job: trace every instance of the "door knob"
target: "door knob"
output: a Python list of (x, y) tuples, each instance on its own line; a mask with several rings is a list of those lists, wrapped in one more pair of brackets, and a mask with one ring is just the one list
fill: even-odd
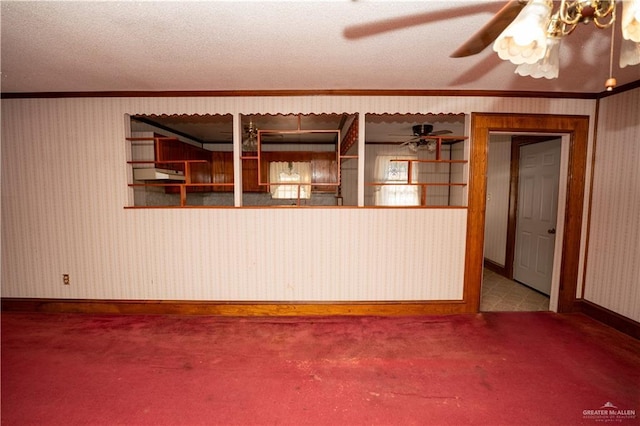
[(555, 228), (551, 228), (550, 230), (549, 228), (547, 232), (550, 234), (556, 234), (556, 230)]

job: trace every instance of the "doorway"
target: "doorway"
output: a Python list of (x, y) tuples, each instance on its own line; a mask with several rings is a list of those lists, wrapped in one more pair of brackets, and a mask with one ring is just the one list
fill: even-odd
[[(562, 137), (555, 135), (490, 134), (488, 154), (483, 278), (480, 311), (546, 311), (550, 309), (550, 297), (554, 266), (555, 233), (557, 225), (558, 202), (560, 186), (561, 160), (566, 161), (567, 154), (561, 155)], [(566, 176), (562, 179), (566, 185)], [(566, 166), (562, 171), (566, 174)]]
[(562, 231), (558, 229), (562, 247), (556, 249), (554, 263), (559, 266), (554, 271), (558, 285), (555, 304), (558, 312), (571, 312), (574, 306), (578, 285), (578, 275), (580, 264), (580, 247), (581, 243), (589, 122), (588, 116), (575, 116), (522, 114), (472, 113), (471, 129), (473, 142), (470, 148), (469, 193), (469, 206), (467, 218), (467, 255), (465, 261), (465, 284), (463, 297), (468, 309), (473, 312), (479, 312), (483, 272), (485, 211), (487, 193), (486, 180), (489, 137), (491, 133), (552, 134), (563, 134), (563, 150), (566, 150), (566, 181), (560, 184), (560, 188), (565, 193), (560, 195), (558, 224), (562, 224)]
[(483, 277), (480, 307), (480, 312), (523, 312), (546, 311), (550, 311), (550, 298), (547, 296), (487, 268), (483, 270)]

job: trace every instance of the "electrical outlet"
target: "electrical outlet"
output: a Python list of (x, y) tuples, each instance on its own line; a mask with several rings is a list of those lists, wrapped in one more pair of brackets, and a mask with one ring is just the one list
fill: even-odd
[(70, 285), (70, 278), (69, 274), (63, 274), (63, 284), (66, 285)]

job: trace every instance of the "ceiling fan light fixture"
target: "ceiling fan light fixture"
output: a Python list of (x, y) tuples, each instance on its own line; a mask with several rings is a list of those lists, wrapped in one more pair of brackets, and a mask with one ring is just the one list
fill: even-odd
[[(508, 61), (518, 66), (515, 72), (522, 76), (551, 79), (559, 77), (559, 48), (561, 39), (573, 33), (579, 23), (587, 24), (592, 23), (599, 29), (611, 29), (612, 33), (609, 60), (609, 77), (605, 84), (606, 90), (611, 91), (617, 83), (613, 75), (614, 36), (616, 25), (616, 7), (619, 0), (510, 0), (494, 17), (491, 21), (455, 52), (452, 57), (468, 56), (479, 52), (493, 42), (493, 49), (501, 59)], [(640, 64), (640, 0), (622, 0), (622, 16), (620, 24), (622, 31), (619, 62), (620, 68)]]
[(437, 147), (437, 141), (435, 140), (428, 140), (426, 144), (427, 151), (431, 153), (436, 151)]
[(559, 8), (559, 17), (562, 22), (569, 26), (574, 26), (580, 23), (586, 24), (593, 22), (595, 26), (601, 29), (607, 28), (613, 24), (615, 20), (615, 0), (561, 0)]
[(620, 53), (619, 64), (620, 68), (623, 68), (627, 66), (631, 66), (635, 65), (640, 64), (640, 44), (624, 38), (621, 42), (621, 49)]
[(557, 78), (559, 74), (560, 53), (560, 38), (550, 37), (547, 40), (547, 47), (544, 56), (537, 62), (533, 64), (529, 64), (525, 63), (518, 66), (514, 72), (522, 76), (530, 76), (534, 78), (541, 78), (552, 79)]
[(622, 2), (622, 16), (621, 23), (623, 39), (635, 42), (636, 43), (640, 43), (640, 0), (626, 0)]
[(243, 138), (242, 145), (244, 151), (257, 151), (257, 141), (258, 129), (251, 119), (249, 123), (245, 128), (245, 137)]
[(514, 20), (500, 35), (494, 42), (493, 49), (501, 59), (510, 61), (514, 64), (519, 65), (524, 63), (533, 64), (543, 58), (546, 49), (547, 33), (547, 25), (550, 20), (553, 3), (549, 0), (533, 0), (526, 5)]

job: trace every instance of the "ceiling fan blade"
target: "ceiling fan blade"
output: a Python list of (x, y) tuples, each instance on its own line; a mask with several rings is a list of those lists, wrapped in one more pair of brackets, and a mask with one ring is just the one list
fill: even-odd
[(409, 145), (413, 143), (416, 143), (417, 140), (419, 140), (419, 137), (415, 138), (412, 138), (401, 143), (400, 142), (400, 146), (405, 146)]
[(353, 25), (346, 28), (343, 32), (344, 37), (348, 39), (357, 39), (372, 36), (383, 33), (444, 20), (462, 16), (485, 12), (491, 7), (490, 3), (482, 2), (480, 4), (474, 5), (457, 7), (445, 10), (427, 12), (366, 23)]
[(529, 1), (523, 0), (509, 0), (497, 14), (475, 34), (454, 52), (449, 57), (456, 58), (474, 55), (482, 51), (494, 41), (517, 16)]
[(438, 131), (430, 132), (427, 136), (436, 136), (441, 135), (454, 133), (450, 130), (440, 130)]

